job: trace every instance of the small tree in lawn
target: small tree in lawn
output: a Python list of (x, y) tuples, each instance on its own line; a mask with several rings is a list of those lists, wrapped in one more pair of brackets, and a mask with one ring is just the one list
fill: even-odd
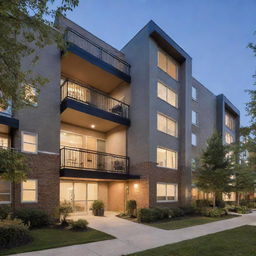
[(203, 191), (207, 193), (213, 193), (213, 206), (216, 207), (216, 196), (222, 193), (229, 192), (231, 188), (230, 184), (231, 180), (232, 171), (231, 164), (229, 160), (226, 156), (228, 152), (227, 148), (223, 144), (221, 136), (215, 132), (212, 136), (208, 141), (207, 147), (200, 157), (200, 163), (199, 167), (195, 172), (195, 183), (198, 188)]
[(11, 182), (12, 188), (12, 208), (14, 212), (15, 210), (15, 185), (22, 182), (22, 181), (26, 181), (28, 172), (29, 168), (28, 170), (27, 160), (25, 155), (21, 153), (11, 149), (0, 148), (0, 176), (5, 180)]

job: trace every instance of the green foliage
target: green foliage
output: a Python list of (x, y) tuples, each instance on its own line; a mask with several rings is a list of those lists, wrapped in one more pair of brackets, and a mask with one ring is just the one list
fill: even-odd
[(127, 215), (131, 217), (136, 217), (136, 213), (137, 205), (136, 200), (128, 200), (126, 203)]
[(184, 216), (184, 212), (181, 208), (175, 207), (176, 208), (171, 208), (172, 212), (172, 216), (173, 218), (178, 217)]
[(211, 217), (219, 217), (223, 216), (227, 214), (225, 209), (221, 208), (213, 207), (214, 208), (210, 207), (204, 207), (200, 209), (200, 214), (204, 216)]
[(67, 217), (68, 217), (71, 215), (69, 214), (73, 212), (73, 209), (71, 203), (67, 201), (63, 201), (65, 202), (61, 202), (59, 208), (57, 209), (58, 213), (58, 216), (60, 220), (63, 225), (67, 224)]
[(28, 229), (28, 226), (24, 225), (21, 220), (16, 220), (18, 219), (11, 220), (8, 219), (0, 221), (0, 249), (9, 248), (22, 245), (32, 241), (32, 238)]
[(211, 201), (210, 201), (206, 199), (198, 199), (200, 200), (196, 200), (196, 207), (202, 208), (203, 207), (210, 207), (211, 205)]
[(86, 220), (82, 219), (78, 219), (77, 221), (70, 221), (70, 225), (72, 230), (77, 231), (85, 231), (87, 230), (88, 222)]
[(23, 221), (23, 223), (31, 227), (32, 228), (39, 228), (48, 226), (50, 223), (51, 222), (50, 217), (47, 213), (42, 210), (30, 208), (22, 208), (24, 209), (20, 209), (16, 210), (14, 214), (15, 218), (17, 218)]
[[(13, 107), (18, 108), (30, 103), (24, 96), (26, 92), (25, 87), (19, 85), (32, 85), (39, 91), (40, 87), (48, 82), (48, 79), (38, 74), (34, 74), (32, 71), (39, 58), (38, 50), (48, 45), (55, 43), (61, 48), (64, 48), (64, 41), (61, 34), (52, 28), (53, 24), (52, 19), (71, 10), (78, 5), (79, 1), (77, 0), (65, 0), (61, 1), (49, 0), (42, 1), (24, 0), (19, 1), (0, 1), (0, 29), (2, 36), (0, 40), (0, 86), (2, 94), (0, 98), (0, 105), (4, 106), (8, 105), (8, 101), (12, 99)], [(21, 66), (22, 60), (25, 57), (29, 58), (29, 65), (25, 68)]]
[(196, 212), (196, 208), (193, 206), (183, 206), (185, 207), (180, 207), (180, 208), (184, 213), (184, 215), (194, 215)]
[(249, 208), (246, 206), (236, 206), (234, 210), (234, 212), (241, 214), (247, 214), (251, 212)]
[(6, 219), (11, 213), (11, 207), (7, 205), (3, 205), (1, 206), (0, 207), (0, 220)]
[(222, 137), (218, 133), (214, 133), (208, 141), (206, 150), (203, 153), (200, 159), (200, 165), (194, 173), (195, 177), (195, 183), (198, 188), (203, 191), (207, 193), (213, 193), (214, 197), (213, 206), (215, 205), (216, 194), (225, 192), (229, 192), (231, 188), (230, 183), (232, 182), (231, 178), (232, 172), (232, 168), (230, 160), (226, 156), (228, 152), (227, 148), (223, 144)]
[(95, 210), (104, 209), (104, 202), (100, 200), (95, 200), (92, 205), (92, 209)]

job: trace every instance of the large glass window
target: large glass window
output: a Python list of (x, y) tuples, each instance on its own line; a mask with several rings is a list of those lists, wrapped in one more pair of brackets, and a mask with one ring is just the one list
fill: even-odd
[(38, 141), (37, 134), (35, 133), (27, 132), (23, 131), (21, 132), (22, 150), (23, 152), (36, 153), (37, 153), (38, 147)]
[(34, 86), (29, 85), (25, 85), (25, 100), (29, 105), (36, 106), (38, 105), (38, 94), (36, 88), (32, 87)]
[(161, 183), (157, 183), (157, 200), (158, 202), (165, 201), (178, 201), (178, 185), (176, 184)]
[(158, 53), (158, 67), (160, 68), (173, 78), (176, 80), (178, 80), (178, 64), (172, 57), (161, 50), (159, 48)]
[(192, 144), (193, 146), (197, 146), (197, 135), (193, 133), (192, 134)]
[(198, 113), (192, 110), (192, 123), (193, 125), (197, 125), (197, 127), (199, 123), (198, 118)]
[(157, 162), (158, 166), (163, 167), (174, 169), (177, 169), (177, 152), (172, 150), (167, 149), (158, 147), (157, 150)]
[(228, 132), (226, 132), (225, 135), (225, 142), (228, 144), (230, 144), (234, 142), (234, 139), (232, 135)]
[(158, 89), (157, 87), (158, 93), (158, 97), (165, 101), (171, 105), (175, 107), (179, 106), (178, 105), (177, 98), (177, 94), (172, 90), (163, 84), (164, 83), (158, 82)]
[(0, 179), (0, 204), (7, 204), (11, 202), (11, 187), (10, 182), (6, 181), (2, 179)]
[(159, 113), (157, 115), (157, 128), (158, 130), (170, 135), (177, 137), (177, 122)]
[(24, 202), (37, 202), (38, 192), (38, 184), (37, 180), (33, 179), (29, 179), (29, 180), (22, 182), (21, 195), (21, 201)]
[(193, 85), (192, 87), (192, 99), (196, 101), (198, 100), (197, 90)]
[(9, 142), (8, 135), (1, 135), (0, 133), (0, 147), (7, 148), (9, 144)]
[(226, 112), (225, 115), (225, 124), (229, 129), (234, 130), (235, 128), (235, 120), (230, 114)]

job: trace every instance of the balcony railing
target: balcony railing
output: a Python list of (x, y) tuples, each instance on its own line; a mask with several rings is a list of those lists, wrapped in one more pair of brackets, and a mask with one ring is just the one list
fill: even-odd
[(124, 118), (129, 118), (129, 105), (126, 104), (107, 95), (89, 86), (84, 84), (80, 84), (76, 82), (65, 80), (63, 84), (61, 86), (61, 100), (64, 100), (66, 98), (70, 98), (83, 103), (91, 106), (111, 113), (120, 116)]
[(108, 51), (90, 40), (76, 31), (70, 28), (68, 28), (65, 33), (65, 39), (66, 41), (74, 44), (88, 52), (99, 59), (105, 62), (119, 70), (128, 75), (130, 75), (130, 65), (126, 62)]
[(90, 150), (78, 148), (64, 147), (60, 149), (61, 155), (61, 168), (81, 169), (82, 170), (98, 171), (116, 173), (128, 174), (128, 165), (129, 161), (128, 157), (101, 152)]

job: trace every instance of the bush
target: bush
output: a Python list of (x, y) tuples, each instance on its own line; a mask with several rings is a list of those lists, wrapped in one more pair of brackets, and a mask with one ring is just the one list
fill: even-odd
[(27, 226), (23, 224), (21, 220), (17, 220), (17, 219), (12, 220), (6, 219), (7, 220), (0, 221), (0, 249), (9, 248), (22, 245), (32, 241), (32, 236), (31, 236)]
[(211, 201), (204, 199), (199, 199), (201, 200), (196, 200), (196, 207), (202, 208), (203, 207), (210, 207), (211, 205)]
[(180, 207), (181, 211), (182, 209), (184, 213), (184, 215), (192, 215), (196, 214), (197, 210), (196, 211), (196, 207), (190, 206), (183, 206), (185, 207)]
[(72, 214), (73, 210), (72, 206), (70, 202), (65, 201), (61, 203), (58, 209), (58, 213), (61, 224), (61, 225), (66, 226), (68, 225), (67, 218), (70, 214), (71, 212)]
[(104, 205), (103, 201), (99, 200), (95, 200), (92, 205), (92, 210), (95, 210), (104, 209)]
[(143, 208), (138, 210), (137, 219), (138, 217), (138, 222), (152, 222), (160, 219), (161, 218), (161, 214), (159, 209), (153, 208)]
[(201, 212), (200, 210), (201, 215), (209, 217), (220, 217), (226, 215), (226, 213), (225, 209), (221, 208), (214, 207), (216, 208), (209, 207), (208, 207), (201, 208)]
[(217, 200), (216, 202), (216, 206), (220, 208), (225, 208), (226, 205), (224, 200)]
[(77, 221), (70, 221), (70, 225), (72, 230), (77, 231), (86, 231), (87, 229), (88, 222), (86, 220), (82, 219), (78, 219)]
[(236, 206), (235, 208), (235, 212), (241, 214), (247, 214), (251, 212), (249, 208), (246, 206)]
[(135, 200), (128, 200), (126, 203), (127, 215), (131, 217), (136, 217), (136, 214), (137, 204)]
[(0, 207), (0, 220), (6, 219), (11, 213), (11, 207), (6, 205), (4, 205)]
[(39, 228), (47, 226), (50, 224), (50, 219), (49, 215), (45, 212), (41, 210), (37, 209), (29, 208), (23, 208), (25, 209), (20, 209), (16, 210), (14, 215), (16, 219), (17, 218), (20, 219), (24, 222), (23, 223), (31, 227), (32, 228)]
[(171, 211), (172, 209), (172, 214), (171, 215), (173, 218), (178, 217), (184, 216), (184, 211), (180, 208), (172, 208)]

